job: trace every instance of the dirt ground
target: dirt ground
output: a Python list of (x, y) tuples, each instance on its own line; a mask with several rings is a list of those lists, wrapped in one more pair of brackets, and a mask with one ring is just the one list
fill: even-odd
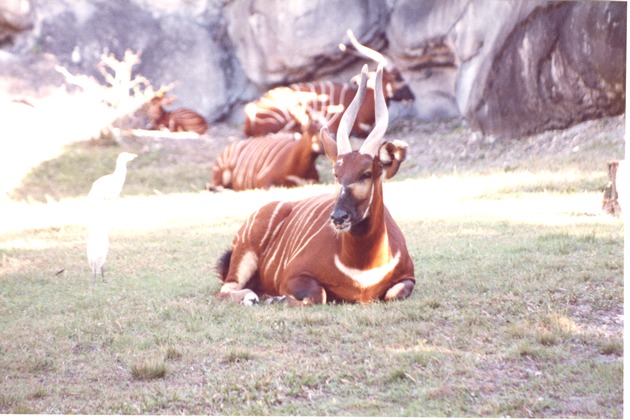
[[(443, 122), (426, 122), (410, 119), (401, 119), (391, 123), (386, 138), (403, 140), (409, 144), (409, 156), (402, 170), (407, 176), (451, 173), (455, 171), (511, 171), (526, 168), (531, 164), (553, 171), (555, 165), (575, 164), (577, 169), (586, 169), (598, 164), (605, 172), (607, 160), (624, 159), (625, 115), (584, 122), (564, 130), (554, 130), (518, 139), (499, 139), (471, 130), (463, 119)], [(189, 137), (181, 133), (135, 132), (122, 134), (120, 144), (141, 153), (160, 152), (158, 164), (171, 165), (185, 162), (193, 164), (211, 164), (228, 143), (245, 139), (240, 126), (220, 123), (211, 126), (205, 135)], [(357, 148), (361, 139), (354, 139), (354, 144)]]

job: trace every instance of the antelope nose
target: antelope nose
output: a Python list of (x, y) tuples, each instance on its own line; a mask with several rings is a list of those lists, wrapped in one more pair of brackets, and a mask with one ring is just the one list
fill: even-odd
[(340, 209), (334, 209), (330, 216), (330, 218), (333, 224), (339, 226), (343, 225), (349, 221), (349, 215), (347, 212)]

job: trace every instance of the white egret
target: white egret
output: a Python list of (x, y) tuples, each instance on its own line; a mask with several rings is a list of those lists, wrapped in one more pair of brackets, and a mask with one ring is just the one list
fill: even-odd
[(92, 270), (95, 287), (98, 283), (96, 278), (100, 271), (100, 274), (103, 282), (105, 282), (104, 271), (104, 266), (108, 252), (109, 245), (108, 230), (107, 226), (91, 226), (87, 240), (87, 253), (88, 261)]
[(90, 218), (89, 225), (89, 232), (87, 240), (87, 254), (88, 260), (93, 276), (95, 285), (98, 285), (97, 278), (99, 272), (103, 282), (105, 281), (104, 270), (104, 265), (107, 257), (109, 245), (109, 238), (108, 233), (112, 218), (111, 207), (112, 200), (119, 196), (125, 182), (127, 170), (127, 163), (136, 158), (137, 154), (123, 152), (118, 155), (115, 171), (111, 174), (106, 175), (101, 177), (94, 182), (88, 195), (91, 205), (89, 211)]
[(125, 152), (123, 152), (118, 155), (115, 171), (111, 174), (105, 175), (101, 177), (94, 182), (90, 191), (88, 197), (92, 199), (113, 199), (119, 196), (126, 179), (127, 167), (127, 163), (138, 157), (136, 154)]

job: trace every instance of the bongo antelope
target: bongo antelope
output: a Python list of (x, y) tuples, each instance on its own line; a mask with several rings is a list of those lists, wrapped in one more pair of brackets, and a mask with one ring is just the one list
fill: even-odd
[(217, 297), (237, 301), (248, 306), (259, 301), (259, 295), (281, 296), (290, 305), (320, 304), (332, 301), (365, 302), (408, 298), (415, 285), (413, 262), (408, 252), (403, 234), (383, 203), (383, 178), (392, 178), (406, 157), (407, 144), (399, 141), (383, 142), (388, 123), (388, 111), (382, 91), (382, 65), (378, 67), (376, 78), (376, 125), (358, 151), (352, 151), (349, 134), (366, 92), (367, 66), (363, 68), (357, 93), (341, 119), (337, 132), (337, 143), (331, 138), (326, 127), (320, 131), (326, 154), (333, 162), (333, 170), (338, 184), (336, 192), (295, 202), (272, 202), (262, 207), (248, 218), (233, 240), (232, 247), (221, 256), (217, 264), (217, 270), (223, 282)]
[(166, 111), (163, 106), (168, 106), (175, 102), (175, 98), (164, 94), (159, 91), (150, 101), (147, 110), (147, 115), (149, 119), (149, 129), (158, 130), (162, 128), (167, 128), (170, 132), (186, 131), (195, 132), (201, 135), (207, 131), (208, 127), (207, 121), (200, 115), (191, 109), (185, 108), (179, 108), (172, 111)]
[[(245, 115), (244, 135), (249, 136), (259, 136), (269, 133), (277, 132), (283, 129), (299, 131), (300, 114), (295, 115), (295, 109), (305, 108), (322, 113), (326, 119), (330, 121), (329, 130), (335, 132), (338, 126), (341, 113), (351, 102), (357, 91), (356, 77), (349, 83), (337, 83), (328, 81), (309, 83), (293, 84), (287, 87), (279, 87), (268, 91), (258, 100), (247, 104), (244, 109)], [(385, 102), (414, 100), (414, 95), (404, 81), (400, 72), (386, 57), (377, 51), (360, 44), (352, 32), (348, 29), (347, 34), (351, 43), (358, 53), (374, 61), (383, 66), (383, 79)], [(363, 137), (368, 135), (374, 123), (374, 102), (373, 95), (369, 94), (361, 105), (352, 128), (352, 134)], [(369, 76), (368, 91), (373, 92), (375, 72), (371, 72)], [(347, 47), (340, 43), (340, 48), (346, 52)]]
[(211, 182), (206, 185), (207, 190), (218, 192), (227, 187), (236, 191), (251, 189), (267, 189), (273, 186), (292, 187), (319, 181), (319, 175), (315, 165), (317, 157), (323, 153), (323, 146), (320, 139), (319, 124), (309, 117), (303, 126), (302, 133), (294, 133), (284, 132), (235, 142), (226, 147), (213, 165), (211, 175)]

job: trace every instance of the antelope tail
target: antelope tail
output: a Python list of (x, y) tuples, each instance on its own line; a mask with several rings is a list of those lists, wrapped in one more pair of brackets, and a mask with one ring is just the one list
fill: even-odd
[(215, 265), (215, 269), (221, 280), (224, 281), (226, 278), (229, 271), (230, 263), (233, 250), (229, 249), (224, 252), (218, 260)]

